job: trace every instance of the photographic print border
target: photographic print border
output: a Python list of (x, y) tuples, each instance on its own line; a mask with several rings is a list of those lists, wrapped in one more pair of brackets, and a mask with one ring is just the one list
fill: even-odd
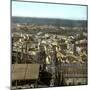
[[(46, 3), (46, 4), (58, 4), (58, 5), (76, 5), (76, 6), (86, 6), (87, 7), (87, 34), (88, 34), (88, 5), (84, 5), (84, 4), (68, 4), (68, 3), (56, 3), (57, 2), (25, 1), (25, 0), (11, 0), (11, 2), (10, 2), (11, 5), (10, 6), (11, 6), (11, 8), (10, 8), (10, 23), (11, 23), (11, 25), (10, 25), (12, 27), (12, 1), (16, 1), (16, 2), (28, 2), (29, 3), (30, 2), (30, 3), (43, 3), (43, 4)], [(12, 36), (11, 36), (11, 40), (10, 41), (11, 41), (11, 50), (10, 51), (11, 51), (11, 65), (10, 66), (12, 67)], [(87, 84), (86, 85), (88, 85), (88, 59), (87, 59)], [(10, 81), (11, 81), (11, 87), (12, 87), (12, 68), (11, 68), (11, 78), (10, 78)], [(87, 36), (87, 51), (88, 51), (88, 36)], [(87, 58), (88, 58), (88, 52), (87, 52)], [(68, 87), (68, 86), (64, 86), (64, 87)], [(48, 87), (48, 88), (52, 88), (52, 87)], [(79, 85), (79, 86), (82, 86), (82, 85)], [(62, 86), (59, 86), (59, 87), (62, 87)], [(37, 89), (36, 87), (35, 89)], [(11, 29), (10, 30), (11, 31)], [(11, 33), (12, 34), (12, 32)], [(73, 86), (73, 85), (72, 85)], [(78, 85), (77, 86), (78, 86)], [(46, 88), (47, 88), (47, 87)], [(30, 88), (31, 89), (31, 88)], [(34, 88), (33, 88), (34, 89)]]

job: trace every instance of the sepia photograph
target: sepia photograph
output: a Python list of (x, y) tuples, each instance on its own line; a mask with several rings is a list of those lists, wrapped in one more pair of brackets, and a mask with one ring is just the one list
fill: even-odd
[(42, 2), (28, 1), (24, 1), (12, 0), (11, 3), (11, 54), (11, 90), (24, 89), (40, 88), (57, 87), (76, 86), (83, 85), (87, 85), (88, 83), (88, 14), (88, 7), (87, 5), (60, 3)]

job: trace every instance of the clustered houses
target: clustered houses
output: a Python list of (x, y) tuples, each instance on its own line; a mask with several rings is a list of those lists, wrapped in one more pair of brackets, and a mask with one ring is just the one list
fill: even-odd
[[(55, 86), (58, 86), (56, 82), (54, 81), (57, 81), (56, 79), (58, 79), (62, 80), (63, 76), (58, 77), (60, 78), (56, 78), (58, 73), (59, 76), (60, 75), (64, 75), (67, 85), (80, 84), (82, 81), (84, 85), (85, 83), (86, 85), (86, 75), (87, 73), (85, 68), (85, 70), (81, 70), (85, 67), (86, 69), (87, 56), (87, 37), (86, 33), (79, 34), (75, 36), (67, 36), (54, 34), (48, 33), (39, 32), (36, 34), (28, 34), (18, 33), (14, 32), (12, 35), (12, 48), (13, 54), (12, 61), (13, 65), (15, 63), (37, 63), (41, 64), (41, 69), (44, 68), (44, 69), (52, 74), (52, 78), (50, 84), (50, 86), (54, 86), (54, 82), (55, 84)], [(81, 77), (81, 79), (76, 82), (75, 82), (77, 77)], [(52, 26), (50, 26), (50, 28), (55, 28)], [(59, 81), (58, 80), (59, 83), (61, 86), (61, 82)], [(44, 67), (42, 67), (42, 64), (44, 64)], [(84, 80), (82, 80), (82, 77), (84, 77)], [(79, 66), (82, 67), (82, 68), (79, 68), (78, 69)], [(77, 67), (76, 69), (75, 65), (76, 65)], [(77, 71), (79, 70), (80, 72)], [(76, 77), (75, 75), (76, 73)], [(44, 29), (44, 26), (43, 27)], [(82, 76), (79, 76), (80, 75)]]
[[(53, 52), (51, 51), (55, 48), (57, 55), (58, 57), (61, 53), (61, 56), (66, 57), (70, 55), (73, 57), (77, 57), (77, 58), (82, 56), (80, 55), (87, 55), (87, 51), (86, 53), (87, 47), (87, 40), (85, 38), (81, 40), (75, 40), (75, 37), (71, 36), (73, 37), (69, 37), (61, 36), (63, 37), (58, 37), (58, 35), (56, 36), (57, 35), (52, 35), (46, 34), (42, 36), (42, 35), (37, 36), (36, 41), (39, 41), (37, 43), (35, 42), (30, 46), (34, 45), (32, 46), (39, 51), (41, 47), (45, 50), (45, 52), (47, 55), (48, 56), (50, 52)], [(69, 60), (68, 59), (68, 64), (69, 63), (74, 63), (74, 59), (72, 62)], [(66, 63), (67, 63), (67, 62), (65, 62), (65, 60), (60, 61), (63, 63)], [(78, 61), (78, 62), (75, 63), (77, 63), (80, 61), (81, 61), (82, 64), (83, 62), (83, 60), (79, 60)], [(50, 62), (49, 60), (48, 62)], [(35, 46), (37, 47), (34, 47)]]

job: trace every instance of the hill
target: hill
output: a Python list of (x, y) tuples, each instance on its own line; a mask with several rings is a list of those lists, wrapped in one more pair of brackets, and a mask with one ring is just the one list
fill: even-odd
[(63, 26), (66, 27), (64, 26), (69, 27), (73, 26), (76, 27), (83, 27), (81, 26), (86, 27), (87, 27), (87, 21), (85, 20), (71, 20), (65, 19), (51, 18), (43, 18), (29, 17), (12, 17), (12, 23), (17, 24), (17, 23), (22, 24), (41, 24), (39, 25), (46, 24), (50, 25), (48, 24), (53, 25), (58, 25)]

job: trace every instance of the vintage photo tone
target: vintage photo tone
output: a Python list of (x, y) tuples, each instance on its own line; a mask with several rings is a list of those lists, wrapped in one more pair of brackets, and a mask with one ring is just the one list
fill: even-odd
[(88, 6), (84, 5), (65, 4), (36, 2), (15, 1), (12, 1), (12, 10), (11, 15), (12, 13), (11, 20), (11, 40), (12, 38), (11, 45), (12, 54), (11, 65), (11, 82), (12, 86), (11, 88), (12, 90), (23, 89), (40, 88), (55, 87), (69, 86), (86, 85), (88, 84), (88, 71), (87, 67), (88, 61), (88, 55), (87, 51), (88, 51), (87, 45), (88, 43), (87, 38), (88, 34), (87, 25), (88, 20), (87, 15), (87, 10)]

